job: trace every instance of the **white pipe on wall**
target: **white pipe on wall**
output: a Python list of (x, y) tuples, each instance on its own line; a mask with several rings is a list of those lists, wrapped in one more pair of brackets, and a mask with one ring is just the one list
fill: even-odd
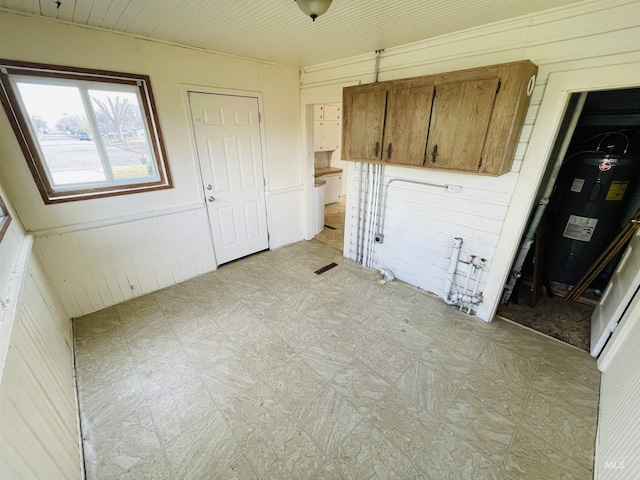
[(451, 300), (451, 294), (452, 290), (453, 280), (457, 267), (459, 261), (460, 251), (463, 240), (461, 237), (455, 237), (454, 239), (453, 246), (446, 278), (444, 290), (445, 302), (451, 305), (455, 304), (456, 302)]

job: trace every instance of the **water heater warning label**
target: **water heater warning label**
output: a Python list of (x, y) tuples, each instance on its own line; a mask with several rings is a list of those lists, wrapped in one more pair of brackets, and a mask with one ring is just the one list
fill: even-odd
[(585, 183), (585, 179), (578, 178), (574, 178), (570, 191), (573, 192), (578, 193), (582, 192), (583, 187)]
[(573, 215), (570, 216), (564, 231), (563, 236), (567, 238), (587, 242), (591, 240), (596, 226), (599, 220), (595, 218), (584, 217)]
[(606, 196), (605, 200), (610, 201), (621, 201), (623, 198), (629, 182), (627, 181), (613, 181), (611, 184)]

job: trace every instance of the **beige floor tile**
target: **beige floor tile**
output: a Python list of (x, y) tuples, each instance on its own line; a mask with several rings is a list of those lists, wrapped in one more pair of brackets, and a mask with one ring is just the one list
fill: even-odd
[(283, 422), (268, 435), (256, 439), (247, 447), (246, 454), (249, 460), (262, 480), (303, 480), (311, 478), (325, 461), (326, 457), (296, 421), (291, 417), (286, 417)]
[(268, 431), (278, 422), (288, 415), (288, 411), (279, 399), (265, 383), (260, 383), (237, 395), (221, 409), (223, 415), (237, 440), (244, 445), (249, 441), (264, 435)]
[(558, 400), (534, 394), (529, 399), (518, 428), (530, 431), (556, 449), (562, 451), (567, 456), (588, 469), (593, 459), (594, 442), (596, 431), (596, 417), (595, 412), (589, 416), (582, 415), (568, 404)]
[(527, 389), (533, 380), (538, 363), (538, 359), (521, 355), (497, 343), (489, 342), (486, 348), (481, 355), (478, 361), (480, 365), (493, 371), (505, 378)]
[(600, 373), (595, 366), (595, 359), (591, 357), (588, 353), (555, 341), (549, 341), (542, 355), (541, 362), (541, 367), (548, 367), (555, 372), (567, 380), (587, 386), (595, 390), (599, 390), (600, 380)]
[(242, 456), (237, 459), (221, 474), (215, 478), (218, 480), (259, 480), (259, 478), (248, 461), (245, 456)]
[(211, 478), (212, 472), (222, 472), (235, 460), (241, 455), (242, 451), (220, 413), (216, 413), (195, 428), (175, 437), (165, 448), (167, 459), (174, 478), (178, 480), (202, 480)]
[(407, 457), (374, 427), (364, 419), (332, 455), (332, 459), (338, 468), (344, 473), (347, 478), (361, 479), (387, 479), (402, 478), (408, 471), (411, 466), (411, 460)]
[(352, 362), (336, 375), (333, 378), (330, 383), (339, 394), (350, 401), (359, 408), (362, 414), (364, 414), (377, 403), (384, 394), (392, 385), (361, 362), (356, 360)]
[(546, 345), (549, 341), (548, 338), (506, 321), (501, 321), (492, 337), (493, 341), (505, 347), (513, 350), (522, 355), (533, 357), (539, 357), (544, 350)]
[(340, 472), (330, 460), (327, 460), (324, 464), (318, 471), (313, 478), (313, 480), (344, 480), (344, 478)]
[(301, 359), (308, 365), (318, 374), (326, 380), (329, 380), (348, 365), (352, 361), (352, 357), (346, 353), (331, 341), (323, 337), (303, 351), (300, 355)]
[(488, 407), (514, 422), (517, 422), (525, 405), (528, 393), (528, 389), (517, 384), (509, 379), (505, 378), (496, 372), (480, 365), (476, 365), (472, 372), (467, 376), (461, 390), (467, 392), (472, 395)]
[(139, 369), (140, 383), (144, 389), (148, 407), (162, 443), (166, 445), (176, 436), (194, 429), (205, 419), (217, 411), (217, 406), (210, 396), (197, 372), (188, 359), (187, 355), (183, 354), (181, 356), (167, 357), (158, 362), (143, 369)]
[(412, 366), (408, 370), (398, 381), (395, 385), (396, 388), (408, 397), (417, 405), (425, 409), (436, 418), (440, 418), (445, 412), (449, 404), (454, 397), (464, 378), (461, 376), (452, 376), (435, 369), (430, 368), (418, 361), (414, 361)]
[(368, 422), (375, 427), (411, 460), (416, 458), (437, 426), (437, 420), (425, 410), (416, 406), (407, 398), (395, 390), (391, 390), (371, 411), (367, 417)]
[(399, 323), (395, 323), (385, 331), (384, 336), (387, 338), (396, 346), (407, 353), (416, 357), (421, 355), (425, 351), (429, 344), (433, 341), (433, 337), (427, 335), (420, 330), (408, 324), (403, 322)]
[(427, 347), (420, 356), (420, 361), (431, 368), (447, 373), (460, 376), (468, 374), (474, 364), (472, 359), (447, 346), (447, 345), (438, 340), (434, 340)]
[(90, 399), (81, 399), (81, 406), (85, 412), (82, 425), (83, 438), (89, 439), (93, 448), (84, 449), (87, 479), (107, 479), (123, 474), (155, 452), (161, 447), (152, 418), (146, 407), (146, 402), (143, 390), (134, 380), (128, 384), (111, 391), (111, 395), (96, 395)]
[(416, 468), (408, 478), (413, 479), (423, 479), (456, 480), (460, 479), (497, 480), (501, 478), (499, 467), (489, 460), (482, 454), (457, 436), (445, 427), (440, 425), (416, 461)]
[(569, 457), (561, 450), (557, 449), (545, 439), (537, 436), (532, 430), (525, 428), (519, 428), (517, 432), (511, 449), (504, 467), (504, 474), (505, 478), (526, 480), (535, 479), (551, 479), (582, 480), (591, 479), (593, 474), (591, 465), (583, 465)]
[(447, 427), (468, 443), (473, 445), (495, 463), (499, 465), (503, 463), (516, 428), (516, 423), (506, 418), (484, 404), (468, 390), (461, 390), (450, 405), (443, 419)]
[(158, 451), (138, 463), (132, 468), (117, 479), (119, 480), (171, 480), (172, 478), (164, 456), (162, 451)]
[(305, 429), (324, 451), (329, 454), (346, 439), (353, 428), (361, 421), (362, 417), (357, 407), (337, 393), (333, 387), (327, 385), (318, 390), (295, 411), (294, 415)]
[(280, 398), (286, 407), (290, 410), (296, 409), (299, 405), (325, 385), (324, 380), (312, 369), (307, 365), (297, 355), (290, 358), (286, 364), (265, 373), (265, 380)]
[(355, 354), (358, 359), (392, 384), (409, 368), (413, 361), (411, 357), (395, 346), (389, 341), (375, 334), (371, 334), (362, 338), (368, 341), (357, 348)]

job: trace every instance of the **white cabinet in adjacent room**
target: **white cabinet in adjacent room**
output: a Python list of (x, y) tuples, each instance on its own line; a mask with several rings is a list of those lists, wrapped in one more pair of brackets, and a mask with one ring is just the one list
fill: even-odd
[(341, 115), (341, 108), (340, 104), (323, 104), (314, 106), (314, 151), (323, 151), (340, 150), (341, 123), (340, 117)]
[(337, 174), (323, 175), (321, 179), (326, 181), (325, 190), (325, 205), (338, 202), (340, 201), (341, 192), (342, 188), (342, 173), (335, 173)]

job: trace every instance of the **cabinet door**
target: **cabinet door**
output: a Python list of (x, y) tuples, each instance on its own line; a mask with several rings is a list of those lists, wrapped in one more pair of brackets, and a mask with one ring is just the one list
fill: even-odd
[(387, 111), (384, 131), (383, 158), (387, 163), (410, 165), (423, 165), (432, 104), (434, 87), (432, 85), (420, 87), (402, 87), (388, 91), (387, 104)]
[(335, 122), (340, 120), (340, 104), (325, 104), (324, 109), (323, 120), (329, 122)]
[(366, 161), (378, 162), (382, 161), (382, 138), (384, 122), (387, 92), (383, 89), (378, 90), (360, 91), (353, 89), (349, 91), (350, 98), (348, 102), (349, 110), (344, 109), (343, 114), (344, 127), (343, 150), (343, 158), (347, 160)]
[(313, 129), (314, 137), (314, 151), (323, 151), (323, 146), (324, 126), (322, 121), (314, 121), (314, 131)]
[(322, 139), (323, 150), (338, 150), (340, 146), (340, 139), (341, 127), (340, 122), (333, 121), (324, 121), (323, 124), (323, 141)]
[(455, 169), (461, 171), (478, 171), (481, 165), (481, 157), (494, 102), (499, 82), (498, 78), (485, 79), (451, 83), (436, 85), (427, 145), (425, 166), (437, 168)]

